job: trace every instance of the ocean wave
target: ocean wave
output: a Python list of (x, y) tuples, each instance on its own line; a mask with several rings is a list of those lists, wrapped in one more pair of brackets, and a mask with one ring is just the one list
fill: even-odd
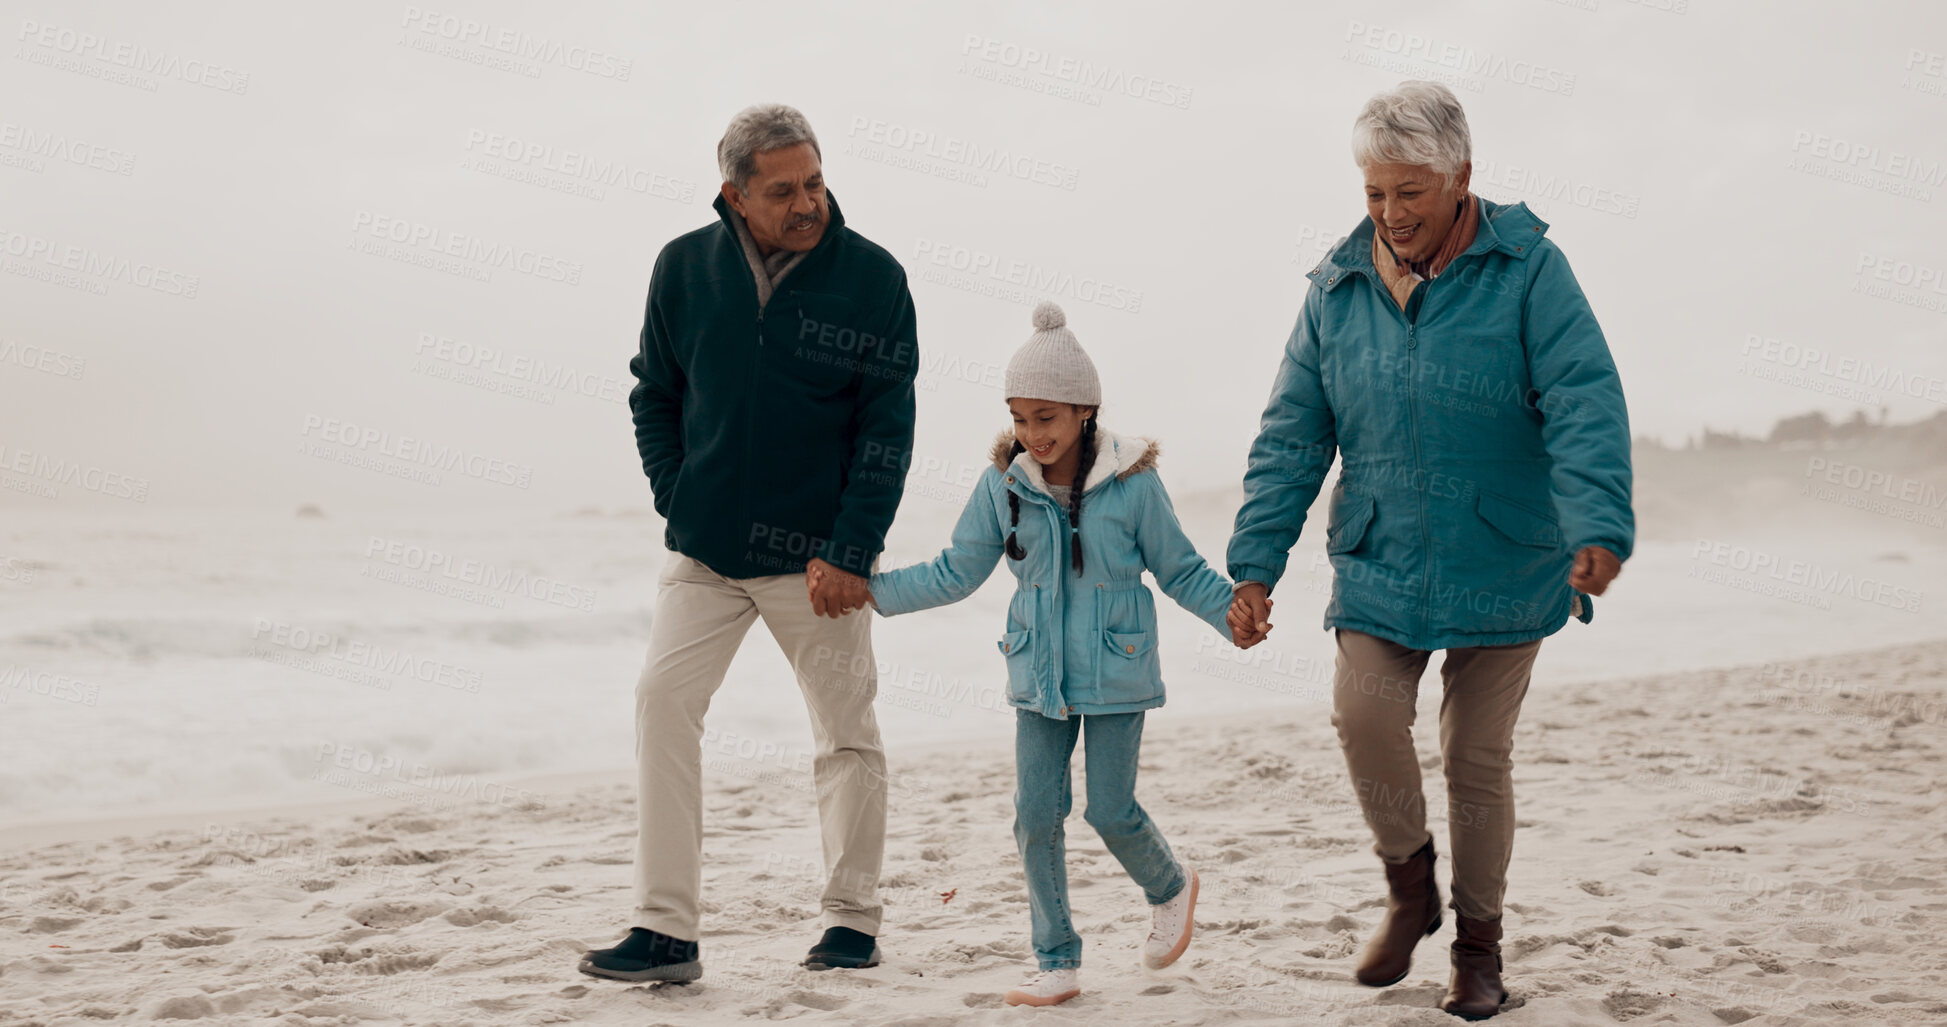
[(0, 653), (29, 656), (85, 656), (145, 662), (180, 657), (241, 658), (266, 645), (315, 651), (336, 644), (442, 647), (449, 645), (491, 645), (510, 649), (648, 641), (651, 611), (643, 608), (618, 612), (546, 617), (446, 620), (427, 618), (405, 618), (383, 621), (330, 618), (270, 618), (94, 617), (0, 637)]

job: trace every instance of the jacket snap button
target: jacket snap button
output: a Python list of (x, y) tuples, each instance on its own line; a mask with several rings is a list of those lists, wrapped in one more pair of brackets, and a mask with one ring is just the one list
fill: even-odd
[(1006, 643), (1002, 643), (1002, 649), (1004, 653), (1010, 651), (1010, 644)]
[(1015, 482), (1014, 476), (1010, 475), (1005, 478), (1007, 483), (1011, 484)]
[(1124, 646), (1127, 653), (1133, 654), (1134, 650), (1133, 644)]
[(1541, 228), (1538, 226), (1533, 226), (1530, 230), (1537, 232), (1541, 231)]
[(1521, 246), (1517, 246), (1516, 248), (1517, 252), (1521, 252), (1524, 248)]

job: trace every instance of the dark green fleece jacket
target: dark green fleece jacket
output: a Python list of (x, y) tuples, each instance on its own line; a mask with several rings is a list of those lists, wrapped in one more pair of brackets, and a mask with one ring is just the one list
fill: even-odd
[(836, 200), (827, 192), (830, 220), (818, 246), (784, 278), (766, 306), (760, 309), (753, 274), (721, 196), (715, 203), (720, 222), (686, 234), (665, 245), (653, 268), (639, 352), (629, 363), (638, 383), (629, 395), (637, 443), (657, 511), (666, 518), (665, 545), (732, 579), (801, 572), (813, 556), (864, 575), (882, 550), (909, 467), (915, 414), (914, 382), (918, 361), (914, 307), (903, 268), (887, 251), (846, 227)]

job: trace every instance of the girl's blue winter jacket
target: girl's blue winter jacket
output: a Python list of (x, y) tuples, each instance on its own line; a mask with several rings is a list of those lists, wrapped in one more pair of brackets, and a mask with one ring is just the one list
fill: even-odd
[[(1081, 533), (1085, 570), (1078, 577), (1068, 556), (1069, 512), (1047, 492), (1039, 464), (1024, 453), (1009, 462), (1013, 433), (1003, 433), (954, 530), (951, 545), (933, 561), (871, 575), (868, 582), (880, 614), (891, 616), (956, 602), (976, 591), (1003, 557), (1006, 538), (1013, 529), (1027, 558), (1006, 561), (1017, 582), (1003, 633), (996, 643), (1007, 663), (1009, 704), (1054, 718), (1131, 712), (1159, 707), (1166, 701), (1156, 645), (1156, 609), (1141, 572), (1150, 570), (1166, 595), (1229, 638), (1226, 615), (1233, 598), (1229, 582), (1206, 564), (1182, 530), (1154, 464), (1160, 447), (1154, 441), (1097, 430), (1097, 457), (1084, 486)], [(1019, 529), (1010, 528), (1009, 492), (1021, 497)]]

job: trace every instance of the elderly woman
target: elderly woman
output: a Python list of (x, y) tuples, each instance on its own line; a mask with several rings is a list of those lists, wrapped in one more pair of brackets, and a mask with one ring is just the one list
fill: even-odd
[(1449, 90), (1434, 83), (1408, 82), (1369, 101), (1354, 123), (1353, 154), (1363, 177), (1368, 216), (1316, 267), (1253, 446), (1228, 561), (1246, 619), (1233, 627), (1241, 645), (1263, 640), (1273, 590), (1337, 451), (1344, 466), (1331, 496), (1325, 544), (1336, 578), (1323, 623), (1337, 636), (1333, 721), (1391, 893), (1385, 914), (1360, 956), (1355, 976), (1363, 985), (1388, 986), (1405, 978), (1415, 944), (1442, 926), (1441, 900), (1412, 732), (1418, 686), (1432, 650), (1445, 650), (1440, 720), (1456, 919), (1451, 982), (1440, 1008), (1470, 1020), (1493, 1016), (1507, 997), (1500, 979), (1501, 912), (1515, 823), (1511, 778), (1512, 734), (1541, 640), (1575, 617), (1584, 621), (1633, 548), (1629, 436), (1622, 388), (1604, 337), (1564, 256), (1526, 205), (1492, 203), (1470, 193), (1470, 136), (1464, 112)]

